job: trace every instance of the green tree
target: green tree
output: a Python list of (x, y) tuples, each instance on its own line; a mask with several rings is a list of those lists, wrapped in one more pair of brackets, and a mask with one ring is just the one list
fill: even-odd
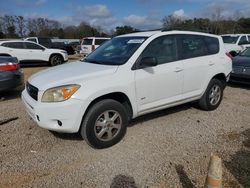
[(115, 36), (124, 34), (138, 32), (139, 30), (130, 26), (124, 25), (126, 26), (117, 26), (114, 33)]

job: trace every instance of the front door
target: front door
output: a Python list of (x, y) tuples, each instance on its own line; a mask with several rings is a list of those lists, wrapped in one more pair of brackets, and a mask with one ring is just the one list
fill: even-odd
[(183, 80), (183, 66), (182, 61), (178, 61), (177, 46), (177, 41), (175, 35), (168, 35), (166, 36), (162, 36), (155, 39), (148, 45), (142, 53), (139, 59), (146, 57), (153, 57), (157, 59), (158, 65), (154, 67), (150, 67), (136, 70), (135, 75), (136, 86), (136, 90), (138, 109), (139, 114), (141, 114), (158, 109), (174, 102), (181, 100)]

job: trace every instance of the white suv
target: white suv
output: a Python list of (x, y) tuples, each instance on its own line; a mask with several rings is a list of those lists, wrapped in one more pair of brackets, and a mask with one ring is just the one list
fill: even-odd
[(116, 37), (102, 45), (92, 53), (82, 62), (76, 62), (64, 65), (38, 73), (29, 78), (25, 89), (22, 94), (22, 99), (28, 113), (39, 126), (53, 131), (73, 133), (79, 131), (88, 144), (96, 148), (105, 148), (113, 145), (120, 141), (125, 133), (129, 120), (151, 112), (196, 100), (203, 110), (215, 110), (221, 102), (223, 96), (223, 92), (232, 69), (232, 61), (226, 54), (225, 48), (221, 37), (203, 33), (179, 31), (154, 31), (152, 32), (142, 32), (124, 35)]
[(83, 38), (81, 44), (81, 52), (83, 55), (85, 57), (93, 51), (103, 43), (107, 41), (108, 40), (110, 40), (110, 38), (100, 37), (85, 37), (87, 38)]
[(44, 62), (49, 63), (53, 66), (61, 64), (64, 62), (68, 61), (68, 55), (66, 51), (57, 49), (49, 49), (41, 45), (37, 44), (33, 42), (25, 41), (20, 41), (16, 40), (18, 41), (0, 41), (0, 56), (10, 56), (17, 57), (20, 63), (25, 62), (33, 63), (36, 62)]
[(250, 34), (224, 34), (226, 35), (222, 35), (223, 42), (225, 43), (225, 47), (227, 51), (228, 52), (233, 56), (235, 56), (245, 49), (247, 48), (245, 47), (250, 47)]

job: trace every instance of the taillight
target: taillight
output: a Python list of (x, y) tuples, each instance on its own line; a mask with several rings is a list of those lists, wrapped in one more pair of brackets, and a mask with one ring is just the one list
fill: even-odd
[(233, 57), (228, 51), (226, 54), (232, 61)]
[(95, 49), (95, 45), (92, 45), (92, 51), (96, 50)]
[(18, 70), (20, 68), (19, 64), (13, 63), (2, 63), (4, 64), (0, 64), (0, 70), (10, 71), (13, 70)]

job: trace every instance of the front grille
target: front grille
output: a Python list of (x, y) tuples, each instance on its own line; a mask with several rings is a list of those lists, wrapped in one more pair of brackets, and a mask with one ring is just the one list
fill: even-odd
[(38, 88), (37, 88), (29, 83), (27, 81), (26, 85), (26, 89), (28, 93), (33, 99), (37, 101), (38, 99), (38, 90), (39, 92)]

